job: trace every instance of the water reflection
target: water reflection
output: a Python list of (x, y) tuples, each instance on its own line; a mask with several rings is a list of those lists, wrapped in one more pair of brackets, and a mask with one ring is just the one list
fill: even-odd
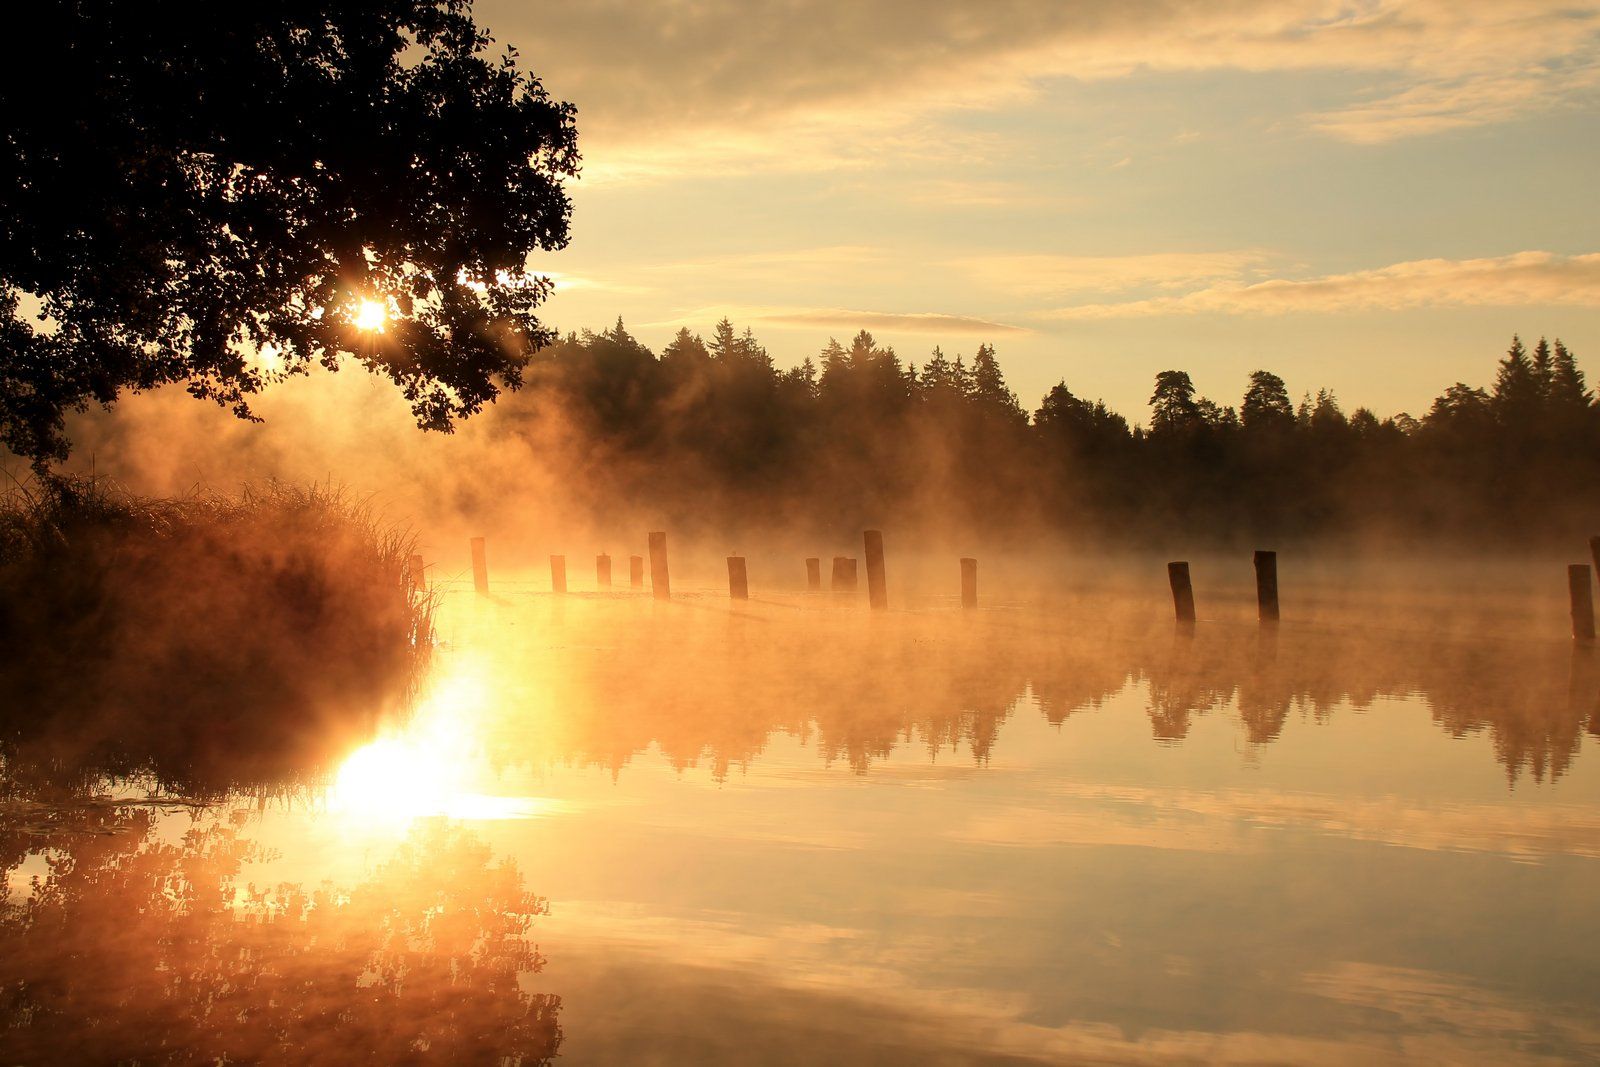
[[(0, 1060), (11, 1062), (255, 1060), (541, 1062), (560, 1050), (575, 1062), (977, 1062), (1489, 1059), (1600, 1055), (1589, 953), (1600, 803), (1577, 761), (1600, 704), (1596, 661), (1559, 643), (1452, 640), (1352, 630), (1202, 626), (1187, 636), (1133, 619), (1097, 627), (1019, 613), (868, 615), (778, 601), (734, 612), (706, 603), (511, 596), (447, 601), (434, 674), (409, 715), (383, 720), (360, 710), (263, 764), (213, 747), (210, 762), (186, 762), (133, 728), (86, 746), (17, 724), (0, 741), (0, 869), (11, 889), (0, 920)], [(518, 871), (557, 902), (549, 914)]]
[[(177, 834), (146, 806), (105, 806), (84, 810), (74, 824), (43, 835), (0, 829), (0, 869), (11, 876), (12, 892), (0, 910), (0, 1056), (17, 1063), (417, 1062), (547, 1064), (560, 1046), (559, 997), (528, 988), (545, 961), (528, 937), (547, 903), (527, 890), (514, 863), (493, 861), (488, 846), (456, 825), (421, 821), (385, 861), (356, 885), (255, 884), (243, 872), (273, 858), (244, 834), (244, 817), (203, 817)], [(14, 875), (31, 856), (40, 861), (22, 886)]]
[[(1585, 732), (1600, 733), (1600, 660), (1561, 642), (1451, 639), (1360, 629), (1203, 627), (1186, 636), (1164, 626), (1077, 627), (1057, 619), (964, 619), (910, 614), (882, 620), (768, 604), (731, 616), (693, 607), (678, 609), (669, 621), (611, 601), (547, 606), (526, 602), (477, 619), (455, 620), (465, 643), (482, 651), (500, 714), (490, 725), (511, 731), (487, 742), (510, 765), (536, 759), (620, 768), (654, 746), (677, 768), (706, 763), (718, 779), (751, 764), (774, 736), (806, 737), (825, 764), (843, 762), (862, 774), (903, 745), (920, 746), (932, 759), (959, 749), (983, 765), (1009, 718), (1032, 705), (1056, 725), (1134, 687), (1144, 692), (1153, 740), (1182, 743), (1197, 718), (1218, 713), (1234, 716), (1248, 746), (1270, 746), (1297, 718), (1315, 724), (1344, 709), (1364, 713), (1386, 699), (1420, 697), (1449, 736), (1487, 735), (1509, 781), (1558, 779), (1576, 756)], [(559, 636), (530, 641), (530, 625)]]

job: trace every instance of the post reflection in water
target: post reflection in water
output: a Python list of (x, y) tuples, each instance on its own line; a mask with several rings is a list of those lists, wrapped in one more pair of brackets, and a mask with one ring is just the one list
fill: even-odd
[(447, 596), (439, 626), (449, 640), (414, 711), (334, 750), (298, 778), (241, 781), (191, 808), (100, 800), (152, 787), (163, 802), (187, 796), (159, 773), (36, 760), (37, 745), (6, 748), (3, 864), (11, 890), (0, 927), (1, 1058), (9, 1062), (252, 1060), (539, 1062), (555, 1054), (578, 1063), (1250, 1061), (1527, 1061), (1600, 1057), (1600, 969), (1593, 960), (1600, 847), (1600, 779), (1583, 759), (1586, 735), (1600, 733), (1600, 664), (1557, 642), (1448, 641), (1287, 624), (1269, 633), (1211, 625), (1187, 635), (1127, 618), (1076, 628), (1020, 612), (866, 614), (768, 599), (729, 613), (716, 604), (514, 594), (495, 600)]

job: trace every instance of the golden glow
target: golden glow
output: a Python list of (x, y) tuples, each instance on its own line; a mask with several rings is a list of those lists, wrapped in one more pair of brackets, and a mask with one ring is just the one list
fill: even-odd
[(387, 310), (382, 302), (366, 299), (361, 299), (358, 304), (354, 320), (357, 328), (365, 331), (380, 332), (384, 330), (387, 319)]
[(472, 788), (486, 773), (477, 726), (485, 707), (488, 691), (479, 672), (463, 667), (442, 678), (412, 720), (393, 734), (379, 738), (350, 754), (338, 772), (328, 797), (329, 809), (364, 824), (401, 828), (417, 817), (436, 816), (477, 820), (526, 818), (548, 813), (554, 806), (542, 798), (487, 795)]

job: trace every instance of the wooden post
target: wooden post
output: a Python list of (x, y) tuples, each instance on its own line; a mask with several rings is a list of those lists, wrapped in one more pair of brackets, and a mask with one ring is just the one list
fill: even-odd
[(1173, 595), (1177, 623), (1185, 625), (1193, 625), (1195, 621), (1195, 608), (1188, 562), (1170, 562), (1168, 566), (1169, 580)]
[(808, 591), (818, 592), (822, 589), (820, 566), (820, 558), (810, 557), (805, 560), (807, 575), (807, 585)]
[(489, 590), (485, 541), (484, 537), (476, 537), (471, 539), (472, 564), (475, 590), (480, 594), (487, 594)]
[(642, 556), (632, 555), (629, 557), (630, 573), (630, 588), (634, 590), (643, 590), (644, 561)]
[(597, 588), (601, 590), (610, 590), (612, 585), (612, 570), (611, 557), (606, 554), (601, 554), (596, 557)]
[(882, 533), (877, 530), (867, 530), (863, 533), (870, 607), (875, 610), (884, 610), (888, 607)]
[(658, 600), (670, 600), (670, 584), (665, 531), (649, 532), (648, 538), (652, 589), (654, 598)]
[(1589, 545), (1597, 575), (1600, 574), (1600, 535), (1589, 537)]
[(413, 553), (409, 558), (409, 574), (413, 587), (419, 590), (426, 589), (425, 563), (422, 555)]
[(857, 562), (854, 558), (837, 556), (833, 560), (830, 587), (833, 592), (854, 591), (857, 587)]
[(1278, 585), (1276, 551), (1257, 550), (1254, 554), (1258, 600), (1258, 611), (1259, 621), (1264, 624), (1277, 623), (1280, 617), (1278, 595)]
[(1572, 634), (1575, 641), (1592, 642), (1595, 638), (1595, 626), (1589, 565), (1583, 564), (1574, 564), (1568, 566), (1569, 593), (1571, 608)]
[(746, 564), (745, 558), (740, 556), (727, 556), (730, 597), (736, 600), (748, 600), (748, 595)]
[(551, 555), (549, 558), (550, 562), (552, 585), (552, 592), (562, 594), (567, 592), (565, 559), (564, 555)]
[(977, 559), (964, 557), (960, 559), (961, 579), (961, 600), (963, 608), (971, 609), (977, 607), (978, 600), (977, 589)]

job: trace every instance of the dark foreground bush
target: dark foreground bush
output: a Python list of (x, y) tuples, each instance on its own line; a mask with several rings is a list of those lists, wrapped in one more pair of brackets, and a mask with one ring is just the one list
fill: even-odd
[(57, 479), (11, 491), (0, 506), (0, 744), (13, 784), (30, 771), (63, 783), (74, 774), (148, 775), (167, 787), (200, 791), (260, 783), (314, 764), (408, 695), (431, 645), (431, 598), (409, 576), (412, 540), (334, 490), (273, 485), (232, 498), (204, 494), (177, 500), (145, 500), (88, 479)]

